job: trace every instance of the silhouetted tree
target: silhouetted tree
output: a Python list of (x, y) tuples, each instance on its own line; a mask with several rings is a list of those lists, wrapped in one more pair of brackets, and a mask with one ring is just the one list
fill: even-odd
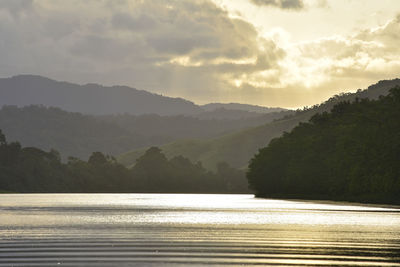
[(108, 161), (106, 157), (103, 153), (99, 152), (93, 152), (91, 156), (89, 158), (88, 163), (92, 165), (97, 166), (105, 165)]
[(3, 134), (1, 130), (0, 131), (0, 145), (4, 145), (6, 143), (6, 139), (4, 134)]

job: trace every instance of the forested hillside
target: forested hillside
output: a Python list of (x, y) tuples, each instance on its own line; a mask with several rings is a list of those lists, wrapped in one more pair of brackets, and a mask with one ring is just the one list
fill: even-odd
[(0, 111), (0, 127), (6, 135), (10, 141), (19, 141), (24, 146), (31, 146), (46, 150), (55, 149), (61, 152), (64, 158), (71, 156), (87, 159), (93, 151), (100, 151), (107, 154), (118, 154), (130, 149), (156, 145), (164, 143), (170, 139), (160, 136), (147, 136), (138, 134), (122, 128), (115, 123), (102, 121), (92, 116), (75, 113), (67, 112), (57, 108), (48, 108), (41, 106), (31, 106), (20, 108), (13, 106), (5, 106)]
[(55, 149), (61, 152), (64, 158), (71, 156), (87, 159), (93, 151), (99, 151), (108, 154), (117, 155), (130, 150), (164, 144), (183, 138), (198, 138), (219, 136), (228, 132), (268, 122), (276, 118), (280, 118), (287, 114), (291, 111), (265, 114), (260, 114), (256, 117), (252, 118), (224, 119), (219, 120), (213, 119), (201, 119), (193, 117), (180, 115), (170, 116), (162, 116), (154, 114), (136, 116), (128, 114), (101, 116), (84, 115), (79, 113), (66, 112), (58, 108), (50, 108), (43, 106), (28, 106), (21, 108), (14, 106), (4, 106), (0, 111), (0, 127), (11, 141), (19, 141), (24, 146), (31, 146), (46, 150)]
[(400, 203), (400, 86), (390, 90), (390, 94), (377, 100), (357, 99), (353, 102), (346, 101), (336, 104), (330, 113), (326, 112), (316, 114), (306, 123), (302, 123), (289, 133), (285, 133), (282, 137), (274, 139), (251, 160), (247, 177), (251, 186), (256, 192), (257, 196), (269, 196), (334, 199), (358, 201), (383, 202)]
[[(182, 155), (195, 162), (200, 161), (209, 169), (214, 169), (219, 161), (224, 161), (236, 168), (245, 168), (252, 157), (259, 149), (266, 146), (273, 138), (278, 137), (286, 131), (290, 131), (301, 122), (306, 122), (316, 113), (331, 110), (334, 105), (342, 101), (352, 101), (357, 98), (365, 98), (376, 99), (381, 95), (387, 95), (390, 88), (400, 84), (400, 79), (389, 80), (381, 81), (369, 87), (365, 90), (360, 90), (355, 93), (348, 93), (334, 96), (320, 105), (316, 105), (312, 107), (299, 110), (294, 114), (257, 127), (249, 128), (244, 130), (233, 132), (217, 138), (183, 140), (167, 144), (161, 147), (167, 157), (172, 157), (178, 155)], [(134, 164), (136, 159), (144, 153), (145, 149), (141, 149), (125, 153), (118, 157), (118, 161), (125, 165), (130, 166)]]

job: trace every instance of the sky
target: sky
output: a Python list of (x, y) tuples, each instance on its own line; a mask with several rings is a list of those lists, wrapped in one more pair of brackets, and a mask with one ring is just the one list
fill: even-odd
[(0, 77), (8, 77), (20, 74), (34, 74), (81, 84), (96, 83), (107, 85), (125, 85), (165, 95), (185, 98), (199, 104), (214, 102), (236, 102), (275, 107), (295, 108), (317, 104), (336, 94), (363, 89), (380, 80), (400, 77), (400, 0), (67, 0), (0, 0)]

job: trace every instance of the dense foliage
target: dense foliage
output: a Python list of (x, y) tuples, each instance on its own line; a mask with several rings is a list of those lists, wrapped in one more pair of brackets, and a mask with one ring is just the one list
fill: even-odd
[(353, 102), (345, 101), (334, 106), (330, 113), (326, 112), (314, 115), (308, 123), (301, 123), (289, 133), (284, 133), (282, 137), (273, 139), (267, 147), (260, 150), (258, 154), (250, 161), (249, 169), (247, 176), (250, 186), (255, 190), (258, 196), (275, 196), (336, 199), (379, 202), (400, 202), (400, 86), (391, 90), (388, 96), (380, 97), (379, 100), (357, 99)]
[(69, 158), (67, 163), (63, 163), (59, 153), (54, 150), (48, 152), (32, 147), (22, 148), (18, 142), (8, 143), (0, 129), (0, 192), (200, 192), (204, 193), (211, 192), (227, 193), (232, 192), (247, 192), (247, 184), (243, 172), (231, 168), (225, 164), (220, 164), (216, 173), (207, 172), (200, 164), (194, 164), (184, 157), (176, 157), (168, 161), (158, 148), (152, 147), (138, 160), (134, 168), (128, 169), (115, 161), (115, 159), (100, 152), (93, 152), (88, 161), (84, 161), (76, 158)]

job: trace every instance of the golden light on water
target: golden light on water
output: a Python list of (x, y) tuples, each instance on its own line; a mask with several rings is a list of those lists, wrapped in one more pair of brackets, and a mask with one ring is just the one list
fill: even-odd
[[(251, 195), (202, 195), (180, 194), (40, 194), (0, 195), (0, 264), (10, 260), (17, 262), (28, 259), (32, 264), (39, 264), (54, 259), (61, 263), (78, 266), (83, 261), (92, 264), (102, 262), (107, 266), (118, 266), (122, 263), (142, 262), (152, 266), (163, 264), (203, 265), (222, 264), (229, 266), (256, 264), (351, 266), (398, 266), (400, 247), (400, 215), (398, 207), (373, 206), (343, 203), (262, 199), (256, 199)], [(1, 246), (8, 247), (6, 251), (1, 250)]]
[[(2, 221), (2, 225), (21, 225), (55, 223), (73, 224), (75, 222), (122, 224), (227, 224), (238, 225), (242, 224), (259, 225), (293, 225), (340, 226), (346, 225), (358, 227), (379, 226), (392, 227), (400, 226), (400, 219), (397, 209), (364, 205), (329, 203), (317, 203), (305, 201), (296, 201), (261, 199), (256, 199), (251, 195), (161, 194), (163, 195), (149, 194), (77, 194), (72, 198), (67, 195), (59, 194), (53, 194), (51, 198), (46, 194), (33, 196), (8, 195), (0, 205), (8, 214)], [(56, 216), (71, 210), (71, 214)], [(44, 213), (37, 216), (38, 211)], [(377, 212), (381, 216), (376, 216)], [(12, 207), (15, 207), (16, 213)]]

